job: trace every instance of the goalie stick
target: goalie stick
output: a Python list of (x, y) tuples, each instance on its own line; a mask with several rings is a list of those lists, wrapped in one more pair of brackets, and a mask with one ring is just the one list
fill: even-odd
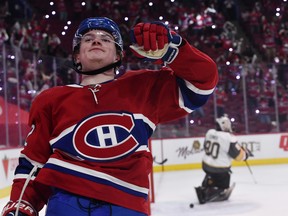
[(257, 182), (255, 178), (251, 168), (248, 162), (247, 163), (247, 159), (245, 162), (248, 169), (252, 177), (255, 184), (257, 184)]

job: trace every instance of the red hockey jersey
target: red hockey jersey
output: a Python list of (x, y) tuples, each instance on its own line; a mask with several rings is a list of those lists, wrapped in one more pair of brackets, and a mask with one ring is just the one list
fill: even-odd
[(17, 201), (21, 190), (30, 170), (37, 164), (39, 168), (36, 176), (31, 179), (25, 191), (23, 199), (29, 202), (39, 211), (47, 201), (53, 187), (63, 189), (72, 193), (109, 202), (138, 211), (147, 213), (149, 182), (148, 175), (151, 171), (153, 160), (148, 148), (148, 140), (158, 124), (176, 119), (186, 115), (205, 103), (217, 84), (218, 78), (216, 65), (209, 57), (193, 47), (186, 43), (180, 49), (177, 57), (169, 66), (156, 71), (149, 70), (129, 71), (115, 80), (93, 86), (82, 86), (77, 84), (51, 88), (43, 92), (35, 98), (31, 108), (29, 123), (31, 130), (27, 137), (25, 146), (21, 153), (12, 189), (11, 200)]

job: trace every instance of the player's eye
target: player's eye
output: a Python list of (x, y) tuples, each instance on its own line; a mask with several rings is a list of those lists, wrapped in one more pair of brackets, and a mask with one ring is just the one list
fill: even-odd
[(82, 38), (82, 42), (87, 42), (85, 43), (90, 42), (91, 42), (95, 40), (95, 39), (96, 38), (91, 35), (84, 35)]
[(103, 35), (102, 37), (101, 35), (101, 41), (106, 42), (104, 43), (108, 43), (115, 42), (108, 36)]
[(87, 43), (91, 43), (95, 41), (97, 39), (105, 43), (110, 43), (112, 42), (113, 44), (114, 40), (108, 35), (104, 34), (95, 34), (97, 35), (91, 34), (87, 34), (89, 35), (84, 35), (81, 40), (83, 42)]

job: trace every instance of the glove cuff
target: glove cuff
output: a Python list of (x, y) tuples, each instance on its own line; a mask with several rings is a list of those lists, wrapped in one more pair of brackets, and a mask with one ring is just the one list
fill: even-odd
[(38, 213), (36, 211), (29, 202), (22, 200), (19, 204), (19, 201), (9, 201), (3, 209), (1, 216), (6, 216), (11, 212), (15, 212), (19, 205), (19, 212), (23, 213), (26, 216), (38, 216)]
[(170, 44), (171, 42), (171, 46), (175, 46), (179, 47), (182, 43), (182, 37), (174, 32), (173, 32), (172, 36), (171, 39), (172, 37)]
[(170, 46), (165, 54), (162, 58), (164, 65), (172, 63), (177, 56), (179, 52), (179, 51), (178, 47), (176, 47)]

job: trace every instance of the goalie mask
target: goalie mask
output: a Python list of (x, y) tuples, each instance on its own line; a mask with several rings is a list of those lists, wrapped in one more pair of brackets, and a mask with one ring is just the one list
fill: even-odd
[(123, 49), (123, 41), (120, 32), (120, 30), (116, 23), (110, 19), (105, 17), (96, 17), (94, 18), (88, 18), (82, 21), (79, 26), (74, 36), (72, 45), (73, 55), (79, 51), (81, 40), (85, 33), (86, 33), (91, 30), (102, 30), (107, 32), (111, 34), (114, 40), (114, 42), (116, 46), (117, 52), (119, 52), (120, 56), (120, 60), (116, 62), (99, 69), (91, 71), (81, 71), (81, 69), (79, 69), (79, 64), (77, 64), (73, 57), (73, 64), (75, 67), (76, 72), (83, 74), (89, 75), (93, 75), (101, 73), (113, 68), (119, 67), (121, 64), (122, 55)]
[(229, 118), (225, 116), (218, 118), (216, 118), (216, 122), (219, 127), (222, 130), (220, 131), (228, 132), (232, 132), (232, 127), (231, 122)]

